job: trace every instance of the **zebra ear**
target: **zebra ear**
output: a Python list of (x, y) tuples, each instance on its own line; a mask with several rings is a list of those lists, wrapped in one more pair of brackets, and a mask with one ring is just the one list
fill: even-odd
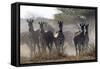
[(31, 18), (30, 17), (30, 21), (32, 24), (34, 20)]
[(42, 22), (42, 24), (45, 24), (45, 22)]
[(90, 25), (88, 24), (84, 25), (87, 27)]
[(25, 20), (28, 22), (28, 19)]
[(85, 26), (85, 24), (83, 23), (81, 23), (80, 26)]
[(61, 21), (58, 22), (61, 23)]
[(59, 24), (59, 20), (58, 23), (56, 24)]
[(60, 22), (63, 24), (63, 21)]
[(38, 24), (41, 24), (39, 21)]
[(89, 26), (89, 24), (86, 25)]
[(29, 22), (28, 18), (27, 20), (26, 20), (28, 24)]
[(35, 20), (31, 19), (31, 23), (32, 22)]
[(58, 25), (60, 22), (61, 21), (58, 21)]
[(79, 25), (82, 26), (82, 24)]
[(30, 18), (30, 19), (25, 20), (29, 23), (33, 23), (34, 21), (34, 20)]

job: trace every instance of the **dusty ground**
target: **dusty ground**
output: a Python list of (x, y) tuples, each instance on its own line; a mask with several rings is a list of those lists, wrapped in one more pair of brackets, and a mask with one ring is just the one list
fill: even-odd
[(47, 54), (49, 53), (48, 50), (48, 48), (46, 52), (42, 52), (41, 54), (38, 53), (38, 49), (35, 56), (34, 55), (34, 51), (33, 54), (32, 60), (30, 60), (30, 48), (26, 45), (28, 44), (25, 44), (21, 45), (20, 52), (20, 62), (21, 64), (30, 63), (39, 63), (48, 62), (52, 62), (67, 61), (71, 61), (86, 60), (91, 60), (95, 59), (95, 46), (93, 45), (89, 46), (91, 47), (91, 51), (90, 51), (87, 53), (82, 53), (78, 56), (76, 56), (75, 52), (75, 48), (70, 46), (66, 43), (64, 47), (64, 53), (59, 55), (57, 55), (57, 52), (55, 48), (53, 50), (51, 55)]
[(20, 57), (21, 61), (20, 62), (21, 64), (30, 63), (38, 63), (49, 62), (53, 62), (66, 61), (72, 61), (85, 60), (91, 60), (95, 59), (95, 54), (94, 53), (90, 54), (92, 53), (83, 54), (83, 53), (78, 56), (73, 56), (61, 55), (62, 54), (58, 55), (54, 55), (54, 52), (51, 56), (46, 53), (45, 53), (41, 55), (39, 54), (35, 56), (34, 55), (31, 61), (29, 57)]

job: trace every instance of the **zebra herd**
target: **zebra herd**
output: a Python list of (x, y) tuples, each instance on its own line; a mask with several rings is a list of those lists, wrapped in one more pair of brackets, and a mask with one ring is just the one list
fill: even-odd
[[(33, 22), (34, 24), (34, 20), (32, 19), (27, 19), (28, 27), (29, 27), (30, 41), (30, 46), (31, 48), (30, 49), (31, 53), (30, 54), (32, 59), (32, 57), (33, 50), (35, 55), (36, 53), (35, 54), (36, 50), (36, 46), (38, 48), (39, 52), (39, 53), (46, 52), (46, 48), (48, 48), (50, 56), (52, 51), (53, 46), (55, 46), (57, 51), (58, 55), (62, 53), (63, 53), (63, 48), (65, 40), (65, 37), (63, 31), (63, 22), (62, 21), (58, 21), (58, 25), (59, 29), (57, 32), (58, 33), (57, 37), (54, 37), (54, 36), (53, 32), (49, 30), (46, 32), (45, 33), (44, 26), (46, 22), (43, 21), (39, 22), (38, 22), (40, 29), (35, 31), (34, 29)], [(80, 24), (81, 30), (81, 31), (78, 35), (74, 36), (73, 40), (75, 45), (76, 51), (77, 56), (79, 53), (80, 55), (81, 50), (82, 52), (84, 48), (85, 49), (88, 44), (89, 40), (88, 33), (88, 28), (89, 24)]]

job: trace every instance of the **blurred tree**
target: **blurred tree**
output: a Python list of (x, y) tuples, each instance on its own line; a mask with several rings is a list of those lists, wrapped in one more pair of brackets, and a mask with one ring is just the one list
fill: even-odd
[(58, 8), (58, 12), (59, 11), (61, 12), (57, 14), (55, 14), (55, 20), (62, 20), (66, 22), (66, 24), (73, 23), (75, 23), (79, 21), (84, 22), (88, 17), (93, 16), (95, 15), (95, 11), (92, 9), (82, 9), (68, 8)]

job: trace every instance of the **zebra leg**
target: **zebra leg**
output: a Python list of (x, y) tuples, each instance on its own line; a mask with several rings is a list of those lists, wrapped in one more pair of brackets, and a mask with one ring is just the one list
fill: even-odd
[(32, 52), (33, 52), (31, 47), (30, 50), (31, 48), (30, 53), (30, 60), (32, 60), (32, 54), (33, 56)]
[(79, 45), (75, 44), (76, 53), (76, 57), (78, 54), (78, 46)]
[(79, 55), (82, 54), (84, 45), (81, 45), (80, 43), (79, 48)]
[(48, 44), (49, 55), (51, 55), (51, 44)]
[(35, 48), (36, 50), (36, 45), (35, 42), (33, 48), (34, 52), (34, 56), (36, 56), (35, 50), (36, 52)]
[(81, 52), (84, 53), (85, 53), (86, 45), (85, 43), (81, 45)]
[(56, 45), (56, 51), (58, 55), (58, 47), (56, 43), (55, 47)]
[(30, 51), (30, 60), (32, 60), (33, 50), (32, 46), (32, 42), (29, 43)]
[(55, 44), (57, 55), (58, 53), (58, 47), (56, 41)]
[(38, 48), (39, 52), (39, 54), (41, 54), (40, 47), (39, 43), (37, 43)]
[(44, 47), (45, 49), (43, 41), (41, 41), (41, 43), (42, 53), (44, 53)]
[(82, 48), (82, 52), (85, 53), (86, 49), (86, 44), (83, 44)]
[(63, 50), (64, 42), (61, 47), (62, 49), (62, 54), (65, 52)]
[(43, 44), (43, 53), (46, 53), (46, 44)]
[(79, 57), (81, 51), (80, 50), (80, 44), (77, 45), (77, 51)]
[(79, 54), (80, 56), (81, 50), (81, 45), (79, 43), (78, 48)]
[(83, 50), (85, 54), (88, 49), (86, 48), (88, 48), (88, 44), (86, 43), (85, 42), (83, 49)]
[(78, 46), (76, 44), (76, 56), (78, 56)]
[(58, 53), (60, 56), (61, 49), (61, 45), (59, 45), (58, 48)]
[(59, 46), (57, 46), (57, 54), (59, 54)]

